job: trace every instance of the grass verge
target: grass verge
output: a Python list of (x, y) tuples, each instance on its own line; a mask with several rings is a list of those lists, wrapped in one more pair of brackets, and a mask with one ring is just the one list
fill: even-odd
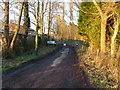
[(24, 63), (29, 61), (35, 59), (41, 58), (54, 51), (58, 48), (53, 46), (49, 46), (47, 47), (41, 47), (38, 52), (38, 55), (37, 56), (33, 53), (21, 54), (23, 55), (17, 56), (15, 57), (10, 59), (6, 59), (2, 60), (2, 68), (0, 68), (0, 71), (5, 71), (15, 67), (17, 67)]
[[(109, 53), (104, 55), (102, 55), (96, 51), (94, 49), (91, 53), (91, 50), (90, 52), (88, 48), (77, 48), (76, 50), (78, 55), (80, 58), (80, 67), (82, 67), (82, 68), (86, 73), (88, 75), (89, 81), (93, 88), (102, 88), (106, 89), (104, 88), (108, 89), (109, 88), (110, 90), (114, 88), (115, 89), (119, 88), (118, 87), (118, 61), (116, 58), (111, 58)], [(88, 50), (85, 50), (86, 49)]]

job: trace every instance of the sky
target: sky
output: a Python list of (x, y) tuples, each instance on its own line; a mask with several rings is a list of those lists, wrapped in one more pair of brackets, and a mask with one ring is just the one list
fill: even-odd
[[(113, 2), (120, 1), (120, 0), (97, 0), (95, 1), (102, 2)], [(92, 0), (74, 0), (72, 1), (77, 1), (82, 2), (80, 1), (85, 2), (92, 2)], [(57, 0), (59, 2), (63, 2), (61, 1), (66, 2), (70, 2), (70, 0)], [(21, 2), (25, 0), (9, 0), (12, 1), (17, 2)], [(38, 0), (29, 0), (27, 1), (32, 2), (36, 1)], [(6, 0), (0, 0), (0, 2), (4, 1)], [(51, 1), (55, 1), (56, 0), (51, 0)]]
[[(12, 5), (10, 6), (10, 15), (9, 15), (10, 20), (17, 20), (18, 16), (16, 14), (19, 14), (19, 10), (18, 9), (19, 7), (18, 7), (19, 5)], [(69, 13), (69, 6), (68, 3), (70, 0), (64, 0), (64, 2), (66, 2), (66, 5), (65, 5), (65, 11), (67, 13), (67, 15), (65, 15), (65, 18), (64, 18), (67, 23), (67, 25), (70, 21), (69, 15), (71, 14)], [(74, 21), (73, 22), (77, 25), (78, 13), (77, 11), (73, 10), (73, 17), (74, 17)], [(3, 10), (0, 9), (0, 18), (3, 21), (4, 18), (4, 13)], [(33, 19), (35, 21), (34, 16), (31, 13), (29, 13), (31, 20)], [(31, 23), (31, 28), (35, 30), (36, 27), (35, 27), (36, 26)], [(1, 6), (4, 7), (4, 4), (0, 3), (0, 5), (2, 5), (0, 6), (1, 9)], [(11, 0), (13, 4), (15, 0)], [(62, 0), (58, 0), (60, 3)], [(47, 27), (47, 24), (44, 26)], [(20, 0), (16, 0), (16, 1), (20, 1)], [(23, 24), (22, 22), (21, 24)], [(23, 19), (23, 16), (22, 19)], [(32, 1), (33, 2), (33, 0)], [(0, 0), (1, 1), (1, 0)], [(30, 1), (30, 0), (29, 0)], [(35, 1), (36, 1), (36, 0)], [(54, 0), (53, 1), (54, 1)], [(23, 21), (22, 21), (23, 22)], [(17, 22), (16, 22), (17, 23)], [(47, 28), (46, 29), (47, 29)]]
[[(19, 9), (18, 11), (19, 5), (11, 5), (10, 8), (10, 17), (9, 15), (10, 20), (16, 20), (15, 24), (16, 22), (17, 24), (17, 18), (18, 18), (17, 14), (19, 14)], [(69, 9), (69, 5), (68, 4), (71, 0), (57, 0), (57, 2), (62, 2), (62, 1), (66, 2), (65, 6), (65, 10), (66, 14), (64, 19), (65, 19), (67, 26), (69, 24), (70, 20), (69, 15), (70, 17)], [(73, 20), (74, 24), (78, 25), (77, 24), (79, 15), (79, 11), (78, 13), (79, 9), (75, 6), (72, 6), (77, 10), (73, 10)], [(3, 22), (4, 16), (4, 11), (3, 13), (2, 7), (4, 7), (4, 4), (1, 3), (3, 0), (0, 0), (0, 21), (1, 19)], [(31, 20), (31, 21), (35, 21), (35, 20), (34, 16), (30, 13), (29, 13)], [(36, 26), (35, 25), (31, 23), (31, 27), (29, 27), (35, 30), (36, 28)], [(24, 1), (22, 0), (9, 0), (13, 3), (17, 2), (15, 1), (19, 2), (20, 1)], [(97, 0), (100, 1), (113, 1), (111, 2), (116, 1), (120, 1), (120, 0)], [(38, 1), (36, 0), (29, 0), (30, 4), (31, 3), (35, 1)], [(46, 29), (47, 32), (47, 21), (44, 26)], [(76, 0), (72, 0), (74, 1), (82, 2), (81, 1), (81, 0)], [(91, 0), (83, 0), (82, 1), (88, 2), (86, 1), (93, 1)], [(45, 20), (46, 22), (47, 20), (47, 16)], [(22, 21), (21, 26), (23, 24), (23, 20)], [(56, 0), (51, 0), (54, 1)], [(40, 1), (42, 0), (38, 0)], [(23, 19), (23, 16), (22, 18)]]
[[(63, 2), (61, 1), (66, 2), (70, 2), (70, 0), (57, 0), (57, 3), (58, 2)], [(21, 2), (25, 0), (9, 0), (12, 1), (17, 2)], [(32, 2), (36, 1), (38, 0), (29, 0), (27, 1)], [(4, 1), (6, 0), (0, 0), (0, 2)], [(52, 1), (56, 1), (56, 0), (50, 0)], [(77, 0), (80, 1), (82, 0)], [(40, 1), (41, 0), (39, 0), (39, 1)]]

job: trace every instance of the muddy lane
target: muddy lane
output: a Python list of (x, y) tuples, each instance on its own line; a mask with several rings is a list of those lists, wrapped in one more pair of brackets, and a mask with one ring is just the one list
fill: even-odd
[(27, 65), (17, 69), (9, 73), (3, 73), (3, 84), (2, 82), (3, 88), (82, 88), (86, 87), (86, 84), (83, 76), (82, 73), (79, 68), (79, 64), (77, 58), (75, 54), (74, 48), (73, 48), (69, 46), (65, 46), (67, 47), (62, 47), (61, 49), (50, 56), (43, 58), (43, 60), (40, 60)]

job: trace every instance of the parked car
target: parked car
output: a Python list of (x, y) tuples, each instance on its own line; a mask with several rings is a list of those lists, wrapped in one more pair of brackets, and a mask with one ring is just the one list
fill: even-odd
[(54, 40), (51, 40), (47, 41), (47, 44), (50, 45), (55, 45), (56, 47), (56, 41)]

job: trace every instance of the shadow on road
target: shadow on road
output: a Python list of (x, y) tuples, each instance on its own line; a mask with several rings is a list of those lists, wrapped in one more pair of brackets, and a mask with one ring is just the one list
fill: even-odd
[[(10, 73), (4, 74), (3, 81), (3, 88), (91, 88), (88, 77), (87, 78), (86, 72), (80, 69), (79, 61), (76, 55), (75, 50), (74, 48), (70, 46), (65, 46), (67, 47), (63, 47), (56, 52), (52, 53), (49, 57), (49, 55), (42, 60), (35, 62), (30, 63), (23, 67), (17, 69)], [(61, 62), (53, 67), (50, 66), (53, 65), (53, 62), (58, 61), (59, 58)], [(65, 52), (69, 53), (63, 58), (63, 53), (67, 53)], [(68, 49), (69, 47), (69, 51)]]

